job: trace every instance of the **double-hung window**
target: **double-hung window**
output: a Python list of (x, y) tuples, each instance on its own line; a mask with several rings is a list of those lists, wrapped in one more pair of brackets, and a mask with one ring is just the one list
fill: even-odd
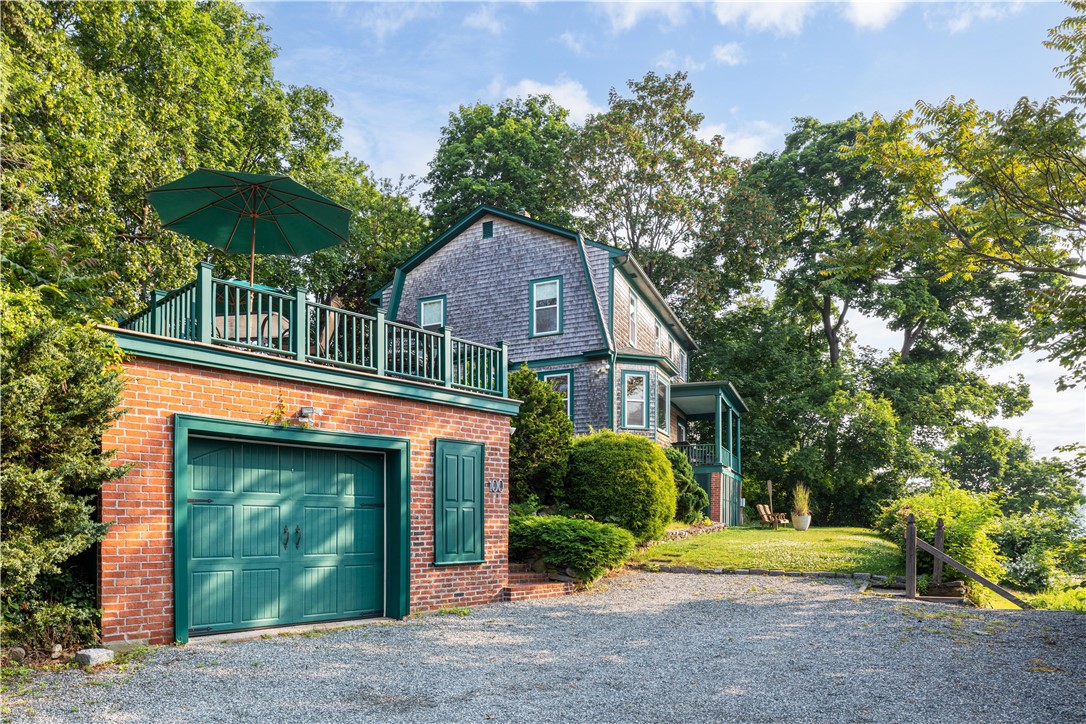
[(562, 282), (561, 277), (543, 279), (531, 281), (531, 336), (541, 336), (561, 333), (561, 308)]
[(623, 398), (623, 423), (625, 428), (644, 429), (648, 428), (648, 396), (649, 374), (642, 372), (624, 372), (622, 376)]
[(629, 297), (629, 334), (630, 346), (636, 348), (637, 344), (638, 299), (635, 293), (631, 291)]
[(573, 415), (573, 396), (572, 371), (563, 371), (544, 372), (540, 374), (540, 378), (551, 385), (551, 387), (563, 397), (565, 401), (567, 415), (572, 419)]
[(662, 343), (662, 329), (659, 321), (655, 321), (655, 354), (659, 355), (661, 353)]
[(445, 304), (446, 300), (444, 296), (421, 298), (418, 303), (418, 324), (425, 329), (437, 331), (446, 325), (445, 316)]
[(657, 429), (664, 432), (668, 432), (670, 425), (669, 384), (662, 379), (657, 379), (657, 385), (656, 409)]

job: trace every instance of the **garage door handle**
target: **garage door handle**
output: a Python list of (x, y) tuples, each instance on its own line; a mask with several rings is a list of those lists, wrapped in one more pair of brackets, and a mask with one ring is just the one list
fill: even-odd
[(288, 548), (290, 535), (289, 531), (289, 527), (285, 525), (283, 532), (283, 545), (284, 549)]
[(295, 544), (297, 550), (300, 546), (301, 534), (300, 526), (296, 526), (295, 533)]

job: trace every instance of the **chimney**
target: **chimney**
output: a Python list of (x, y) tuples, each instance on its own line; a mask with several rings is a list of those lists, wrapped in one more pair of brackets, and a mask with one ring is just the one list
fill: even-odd
[(530, 213), (522, 205), (517, 212), (517, 214), (527, 218), (532, 218)]

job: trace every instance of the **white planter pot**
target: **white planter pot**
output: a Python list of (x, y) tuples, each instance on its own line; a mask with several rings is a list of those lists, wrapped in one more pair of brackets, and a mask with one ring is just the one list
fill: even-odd
[(811, 521), (811, 515), (805, 515), (801, 516), (792, 514), (791, 519), (793, 528), (798, 531), (804, 531), (809, 528)]

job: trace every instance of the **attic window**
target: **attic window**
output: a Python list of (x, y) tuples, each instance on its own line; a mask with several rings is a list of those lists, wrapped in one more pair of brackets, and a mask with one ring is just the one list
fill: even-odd
[(486, 239), (493, 237), (493, 221), (487, 221), (482, 223), (482, 238)]

